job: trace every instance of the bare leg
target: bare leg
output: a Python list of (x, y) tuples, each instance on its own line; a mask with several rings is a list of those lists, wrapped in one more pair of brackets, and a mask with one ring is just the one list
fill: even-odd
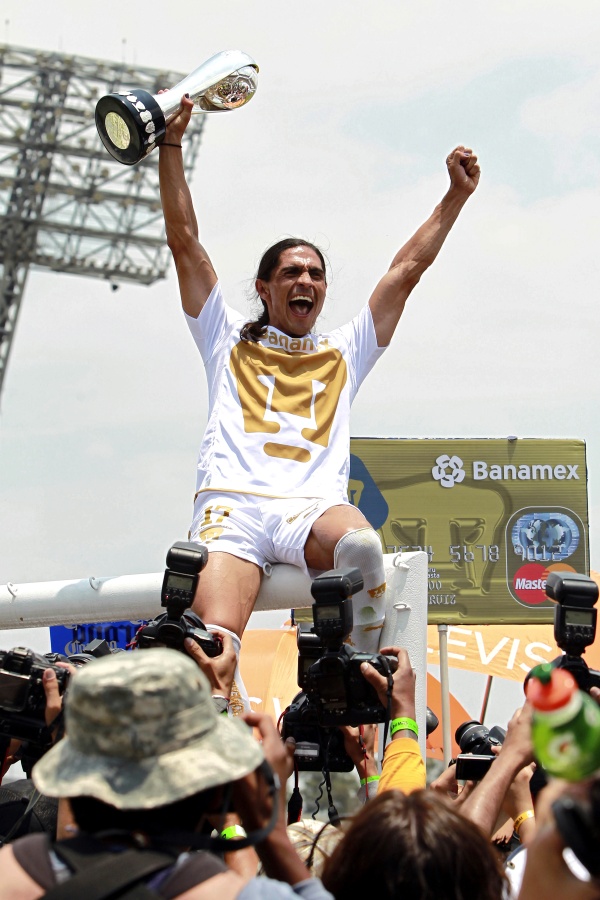
[(226, 629), (231, 636), (238, 661), (233, 681), (229, 710), (231, 715), (239, 715), (245, 711), (250, 711), (250, 704), (248, 694), (243, 682), (239, 666), (239, 658), (242, 636), (252, 612), (261, 583), (262, 571), (258, 565), (225, 552), (215, 552), (209, 554), (207, 565), (200, 575), (198, 587), (193, 605), (193, 609), (200, 617), (209, 630)]
[(192, 608), (203, 621), (222, 626), (235, 633), (241, 638), (253, 609), (261, 585), (262, 569), (256, 564), (224, 552), (214, 552), (209, 554), (208, 563), (200, 575), (198, 587)]
[(355, 507), (348, 505), (341, 505), (328, 508), (314, 523), (305, 545), (305, 559), (308, 567), (324, 571), (334, 566), (334, 551), (338, 542), (343, 535), (356, 529), (370, 527), (369, 523), (361, 512)]

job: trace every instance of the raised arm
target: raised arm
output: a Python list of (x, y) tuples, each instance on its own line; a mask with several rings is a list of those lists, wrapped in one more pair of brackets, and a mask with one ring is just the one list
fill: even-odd
[(451, 183), (449, 190), (428, 219), (396, 254), (388, 271), (380, 281), (371, 296), (369, 303), (374, 322), (378, 345), (385, 346), (390, 342), (408, 297), (428, 267), (433, 263), (463, 206), (478, 185), (480, 174), (477, 158), (470, 149), (459, 146), (451, 152), (446, 161)]
[(461, 808), (460, 813), (479, 826), (485, 834), (491, 836), (505, 797), (513, 781), (519, 772), (533, 761), (533, 750), (531, 740), (531, 708), (528, 703), (514, 714), (508, 726), (506, 738), (499, 754), (491, 767), (467, 798)]
[(191, 114), (193, 103), (188, 97), (182, 97), (183, 109), (168, 125), (164, 142), (160, 147), (159, 171), (160, 189), (168, 245), (173, 255), (178, 276), (182, 306), (188, 315), (197, 317), (217, 281), (217, 277), (209, 257), (199, 240), (197, 222), (188, 185), (185, 178), (181, 145)]

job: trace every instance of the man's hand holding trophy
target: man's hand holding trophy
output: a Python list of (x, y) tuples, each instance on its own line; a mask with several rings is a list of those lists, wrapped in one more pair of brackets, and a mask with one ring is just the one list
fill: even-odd
[(103, 96), (97, 104), (95, 116), (97, 129), (104, 146), (116, 160), (126, 165), (134, 165), (163, 142), (169, 120), (181, 110), (181, 97), (187, 93), (194, 104), (193, 113), (205, 113), (224, 112), (245, 105), (253, 96), (257, 88), (258, 66), (252, 58), (241, 50), (221, 51), (205, 62), (170, 90), (154, 95), (138, 87)]

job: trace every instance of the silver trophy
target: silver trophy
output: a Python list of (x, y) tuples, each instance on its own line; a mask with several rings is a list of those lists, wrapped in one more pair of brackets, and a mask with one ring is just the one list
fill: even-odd
[(181, 110), (181, 98), (186, 93), (194, 103), (193, 113), (205, 113), (224, 112), (245, 105), (253, 96), (257, 87), (258, 66), (250, 56), (236, 49), (218, 53), (205, 62), (174, 87), (164, 93), (153, 95), (142, 89), (134, 88), (106, 95), (97, 102), (95, 114), (96, 126), (101, 139), (108, 152), (118, 161), (126, 165), (132, 165), (140, 161), (164, 140), (167, 122)]

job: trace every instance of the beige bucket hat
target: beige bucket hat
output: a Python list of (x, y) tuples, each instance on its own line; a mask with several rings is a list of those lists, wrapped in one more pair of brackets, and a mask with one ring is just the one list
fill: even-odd
[(108, 656), (88, 664), (72, 677), (65, 702), (66, 737), (46, 753), (33, 768), (32, 777), (37, 788), (49, 797), (92, 796), (120, 809), (143, 809), (166, 805), (208, 788), (237, 780), (257, 768), (265, 757), (245, 723), (217, 713), (212, 702), (209, 682), (195, 663), (182, 653), (164, 647)]

